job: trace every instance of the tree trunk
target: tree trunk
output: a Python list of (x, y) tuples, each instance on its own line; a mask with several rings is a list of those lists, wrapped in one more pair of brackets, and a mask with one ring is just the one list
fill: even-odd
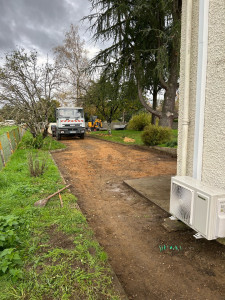
[(42, 135), (44, 139), (45, 138), (48, 136), (48, 127), (50, 126), (46, 125), (44, 128)]
[(108, 132), (111, 136), (112, 132), (112, 123), (111, 122), (107, 122), (108, 128)]
[(143, 94), (142, 88), (137, 79), (138, 94), (139, 98), (139, 99), (142, 104), (146, 109), (148, 111), (154, 115), (160, 118), (161, 114), (162, 113), (158, 112), (154, 109), (148, 105), (144, 98), (142, 92)]
[[(157, 86), (154, 86), (153, 93), (153, 110), (157, 111), (156, 110), (157, 106), (157, 97), (158, 91)], [(156, 117), (155, 114), (152, 114), (152, 117), (151, 124), (155, 125), (156, 121)]]
[(176, 48), (173, 47), (169, 59), (170, 59), (169, 76), (168, 80), (166, 84), (166, 91), (164, 95), (164, 100), (162, 110), (162, 114), (159, 123), (160, 126), (172, 128), (173, 120), (175, 116), (174, 114), (176, 93), (178, 85), (179, 69), (179, 55)]
[(168, 127), (172, 128), (172, 127), (174, 116), (175, 101), (177, 86), (177, 79), (173, 84), (171, 83), (168, 88), (164, 95), (164, 100), (162, 110), (162, 114), (159, 123), (159, 125), (164, 127)]

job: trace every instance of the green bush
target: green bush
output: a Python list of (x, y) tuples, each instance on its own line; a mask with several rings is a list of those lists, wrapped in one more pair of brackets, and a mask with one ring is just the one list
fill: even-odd
[(33, 138), (33, 147), (34, 149), (38, 149), (42, 148), (44, 140), (42, 133), (41, 135), (40, 133), (37, 137)]
[(142, 131), (146, 126), (151, 124), (151, 114), (149, 113), (143, 112), (137, 115), (134, 115), (131, 119), (128, 124), (127, 129), (137, 130), (138, 131)]
[(172, 141), (168, 141), (166, 144), (166, 147), (170, 147), (173, 148), (177, 147), (177, 140), (170, 140)]
[(145, 127), (141, 137), (144, 144), (150, 146), (152, 146), (168, 142), (171, 139), (172, 135), (172, 129), (164, 127), (162, 127), (154, 125), (149, 125)]
[(40, 134), (36, 137), (34, 138), (29, 131), (23, 138), (22, 143), (20, 146), (20, 148), (31, 149), (40, 149), (43, 145), (44, 140), (42, 134)]

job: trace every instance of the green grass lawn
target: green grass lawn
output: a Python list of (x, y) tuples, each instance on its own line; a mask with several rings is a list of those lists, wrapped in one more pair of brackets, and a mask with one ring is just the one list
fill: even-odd
[[(51, 199), (45, 207), (34, 207), (35, 202), (48, 196), (64, 186), (58, 170), (48, 151), (40, 150), (26, 149), (24, 142), (27, 138), (26, 133), (24, 139), (17, 150), (12, 156), (6, 167), (0, 173), (0, 276), (0, 299), (78, 299), (120, 299), (114, 293), (111, 281), (112, 275), (107, 262), (107, 256), (95, 239), (87, 223), (85, 218), (76, 206), (76, 198), (67, 190), (62, 192), (63, 208), (61, 208), (58, 195)], [(29, 152), (40, 161), (44, 160), (47, 167), (43, 175), (39, 177), (30, 177), (27, 159)], [(50, 142), (56, 148), (56, 141), (52, 142), (50, 138), (44, 147), (50, 149)]]
[[(124, 144), (137, 145), (144, 145), (144, 144), (141, 138), (141, 131), (129, 130), (112, 130), (112, 135), (110, 135), (109, 136), (108, 131), (98, 131), (87, 133), (87, 134), (91, 136), (95, 136), (101, 139), (117, 142)], [(173, 130), (173, 134), (172, 141), (176, 141), (177, 139), (177, 130)], [(165, 147), (170, 147), (166, 144), (162, 144), (158, 146)], [(125, 138), (129, 138), (131, 140), (126, 141), (127, 139)]]
[(12, 130), (16, 128), (18, 126), (0, 126), (0, 135), (4, 133)]
[[(127, 130), (112, 130), (112, 135), (110, 135), (109, 136), (108, 131), (98, 131), (87, 133), (90, 135), (96, 136), (99, 138), (110, 141), (118, 142), (124, 144), (143, 145), (144, 145), (141, 139), (141, 131)], [(127, 143), (125, 138), (127, 138), (131, 139), (129, 142), (128, 141)]]

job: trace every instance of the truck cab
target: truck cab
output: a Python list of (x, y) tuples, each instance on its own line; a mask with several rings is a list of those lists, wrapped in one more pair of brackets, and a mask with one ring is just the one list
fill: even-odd
[(56, 136), (57, 140), (60, 140), (62, 136), (77, 136), (81, 138), (82, 139), (84, 139), (85, 133), (85, 125), (84, 112), (82, 107), (60, 107), (56, 109), (56, 126), (52, 128), (52, 132), (53, 136)]

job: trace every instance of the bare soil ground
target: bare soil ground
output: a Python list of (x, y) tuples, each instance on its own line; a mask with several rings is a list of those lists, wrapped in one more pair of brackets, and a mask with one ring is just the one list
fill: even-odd
[[(68, 147), (65, 151), (52, 154), (67, 182), (72, 183), (72, 191), (78, 198), (78, 204), (85, 215), (99, 242), (108, 254), (109, 260), (129, 299), (147, 300), (162, 299), (225, 299), (225, 247), (214, 241), (198, 240), (193, 239), (193, 230), (168, 233), (161, 225), (168, 214), (150, 202), (138, 195), (123, 184), (123, 180), (151, 176), (176, 173), (176, 160), (156, 153), (135, 148), (89, 138), (82, 140), (78, 139), (62, 140)], [(166, 245), (166, 250), (160, 251), (161, 245)], [(180, 250), (176, 250), (175, 245)]]

